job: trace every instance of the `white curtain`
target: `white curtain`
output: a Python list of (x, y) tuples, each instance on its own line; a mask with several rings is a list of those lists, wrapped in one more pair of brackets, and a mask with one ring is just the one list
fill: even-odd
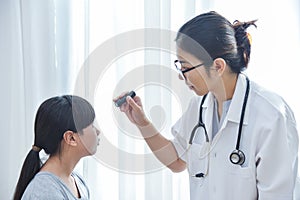
[[(80, 66), (84, 59), (84, 48), (81, 47), (85, 40), (73, 40), (81, 32), (83, 24), (74, 31), (72, 25), (74, 22), (71, 14), (76, 11), (72, 7), (72, 2), (48, 0), (44, 1), (34, 0), (1, 0), (0, 11), (1, 20), (0, 43), (0, 64), (1, 88), (2, 96), (0, 105), (1, 109), (0, 120), (2, 132), (1, 133), (2, 138), (0, 142), (1, 150), (1, 168), (0, 166), (1, 175), (4, 181), (0, 188), (0, 199), (11, 199), (20, 171), (23, 162), (33, 143), (33, 129), (34, 117), (38, 106), (47, 98), (58, 95), (70, 93), (74, 79)], [(77, 25), (80, 25), (80, 21), (76, 21)]]
[[(181, 0), (143, 0), (113, 0), (109, 1), (89, 0), (72, 1), (68, 0), (0, 0), (0, 87), (2, 92), (0, 121), (1, 129), (0, 152), (1, 164), (0, 171), (3, 182), (0, 187), (0, 199), (11, 199), (20, 170), (21, 165), (33, 142), (33, 122), (36, 109), (43, 100), (49, 97), (77, 91), (76, 83), (80, 82), (84, 96), (92, 100), (96, 110), (99, 126), (107, 139), (117, 148), (135, 155), (145, 155), (151, 153), (144, 141), (131, 135), (126, 135), (129, 122), (117, 115), (110, 101), (116, 91), (116, 87), (129, 89), (133, 86), (142, 97), (152, 97), (143, 99), (148, 116), (160, 116), (159, 120), (152, 119), (166, 137), (171, 138), (170, 127), (180, 115), (183, 105), (179, 105), (181, 101), (176, 99), (180, 94), (177, 90), (159, 86), (166, 80), (179, 87), (177, 81), (164, 70), (153, 71), (145, 67), (141, 80), (146, 84), (137, 86), (124, 84), (124, 80), (138, 81), (129, 75), (140, 73), (140, 66), (168, 66), (167, 72), (171, 72), (174, 55), (157, 50), (136, 50), (111, 60), (108, 66), (98, 65), (103, 70), (97, 80), (96, 90), (90, 90), (93, 74), (92, 62), (83, 64), (86, 59), (118, 35), (138, 29), (151, 28), (176, 31), (186, 21), (199, 13), (214, 10), (227, 17), (230, 21), (258, 19), (258, 29), (250, 29), (253, 39), (252, 57), (248, 72), (250, 78), (283, 96), (295, 112), (296, 120), (300, 123), (300, 112), (298, 88), (299, 80), (296, 73), (299, 66), (297, 61), (300, 51), (300, 6), (298, 0), (264, 2), (257, 0), (248, 1), (196, 0), (187, 1)], [(175, 175), (165, 168), (158, 168), (153, 172), (138, 173), (117, 170), (133, 163), (125, 158), (117, 157), (117, 167), (110, 165), (99, 156), (82, 159), (76, 169), (85, 177), (91, 191), (92, 199), (133, 200), (150, 200), (154, 199), (169, 200), (184, 200), (189, 198), (188, 176), (186, 171)], [(112, 157), (113, 153), (100, 146), (99, 150)], [(156, 83), (149, 83), (148, 77), (157, 76)], [(105, 51), (97, 61), (101, 61), (108, 55)], [(82, 83), (78, 78), (83, 74)], [(116, 42), (115, 49), (120, 48)]]

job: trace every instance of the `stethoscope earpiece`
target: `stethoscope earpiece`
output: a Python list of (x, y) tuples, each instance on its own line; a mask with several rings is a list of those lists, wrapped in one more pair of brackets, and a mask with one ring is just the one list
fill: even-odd
[(229, 158), (232, 163), (238, 165), (242, 165), (245, 161), (245, 157), (244, 153), (240, 150), (235, 149), (232, 153), (231, 153)]

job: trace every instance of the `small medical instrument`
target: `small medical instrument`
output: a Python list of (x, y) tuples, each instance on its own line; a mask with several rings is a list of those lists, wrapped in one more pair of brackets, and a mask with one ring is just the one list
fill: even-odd
[(116, 107), (120, 107), (122, 104), (126, 102), (126, 98), (127, 96), (131, 96), (132, 99), (135, 95), (136, 97), (136, 93), (134, 91), (130, 91), (130, 92), (121, 98), (116, 101), (115, 104)]
[[(250, 86), (250, 82), (247, 76), (246, 75), (246, 80), (247, 82), (242, 109), (240, 119), (239, 125), (238, 134), (236, 145), (236, 147), (231, 154), (230, 153), (229, 159), (233, 164), (242, 165), (245, 161), (245, 154), (239, 149), (242, 131), (243, 122), (246, 108), (248, 98), (249, 94)], [(205, 139), (206, 137), (206, 142), (209, 142), (209, 139), (205, 125), (203, 122), (202, 117), (202, 107), (206, 98), (207, 94), (205, 95), (204, 95), (200, 104), (199, 115), (199, 119), (197, 124), (192, 131), (189, 141), (190, 146), (191, 145), (195, 136), (196, 130), (200, 127), (202, 127), (204, 129)], [(203, 177), (206, 175), (202, 173), (198, 173), (200, 174), (196, 174), (195, 177), (199, 177), (197, 178)]]

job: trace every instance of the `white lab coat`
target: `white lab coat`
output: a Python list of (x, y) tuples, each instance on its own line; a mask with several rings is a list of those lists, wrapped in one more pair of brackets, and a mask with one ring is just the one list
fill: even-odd
[[(197, 123), (199, 118), (199, 108), (202, 97), (193, 97), (187, 110), (172, 128), (172, 134), (174, 135), (173, 144), (182, 160), (186, 162), (190, 177), (190, 196), (191, 200), (292, 200), (297, 170), (298, 138), (294, 116), (290, 108), (281, 97), (273, 93), (262, 88), (250, 80), (250, 91), (243, 124), (243, 129), (240, 144), (240, 148), (244, 153), (246, 158), (245, 162), (242, 166), (232, 164), (229, 159), (229, 156), (235, 148), (237, 139), (240, 116), (246, 88), (246, 80), (244, 75), (239, 75), (232, 101), (227, 114), (221, 127), (215, 137), (211, 139), (212, 131), (213, 95), (209, 93), (203, 105), (203, 118), (210, 140), (210, 147), (205, 150), (205, 138), (203, 129), (199, 128), (194, 139), (193, 144), (189, 147), (188, 143), (190, 136), (192, 130)], [(196, 174), (201, 172), (207, 174), (204, 178), (192, 177)]]

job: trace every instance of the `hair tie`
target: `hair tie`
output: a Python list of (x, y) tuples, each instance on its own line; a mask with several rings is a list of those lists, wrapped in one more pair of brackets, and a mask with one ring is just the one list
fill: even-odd
[(247, 32), (246, 34), (249, 41), (250, 45), (252, 45), (252, 38), (251, 34)]
[(41, 148), (34, 145), (32, 145), (32, 150), (36, 152), (40, 152), (41, 150)]

